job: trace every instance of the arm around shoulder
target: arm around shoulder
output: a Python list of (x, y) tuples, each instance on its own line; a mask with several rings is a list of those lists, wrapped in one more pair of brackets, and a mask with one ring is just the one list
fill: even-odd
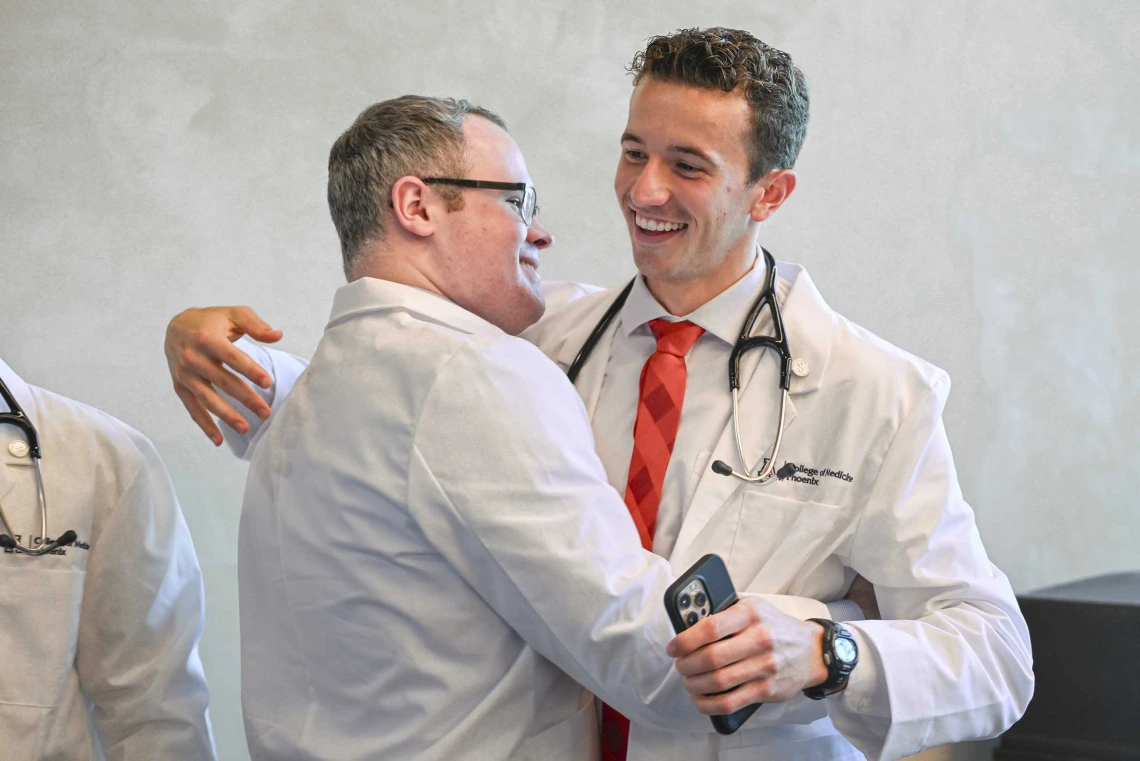
[(308, 359), (284, 351), (263, 346), (243, 336), (234, 343), (234, 347), (245, 353), (270, 375), (271, 384), (263, 388), (246, 381), (246, 385), (261, 398), (269, 410), (269, 415), (264, 419), (223, 391), (219, 391), (220, 395), (236, 409), (246, 423), (247, 431), (240, 432), (229, 426), (223, 426), (222, 431), (225, 441), (235, 456), (244, 460), (249, 460), (253, 450), (270, 421), (309, 363)]

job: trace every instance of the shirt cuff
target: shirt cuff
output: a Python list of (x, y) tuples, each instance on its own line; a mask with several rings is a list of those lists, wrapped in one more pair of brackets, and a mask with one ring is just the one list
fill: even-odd
[[(255, 441), (264, 421), (241, 403), (217, 387), (218, 394), (235, 409), (249, 426), (247, 434), (240, 434), (222, 422), (219, 426), (226, 443), (238, 458), (248, 460), (252, 452)], [(277, 383), (275, 365), (267, 350), (244, 336), (234, 342), (234, 346), (248, 355), (268, 373), (274, 382), (269, 389), (264, 389), (254, 384), (244, 377), (238, 377), (272, 408), (275, 400), (275, 391)]]
[(833, 707), (856, 714), (885, 718), (890, 716), (889, 705), (889, 695), (883, 670), (877, 651), (866, 635), (854, 624), (845, 627), (852, 635), (858, 649), (859, 660), (850, 677), (847, 687), (842, 691), (830, 697), (830, 701), (837, 704)]
[(847, 599), (840, 600), (826, 603), (830, 620), (842, 622), (859, 621), (867, 620), (862, 610), (855, 601)]

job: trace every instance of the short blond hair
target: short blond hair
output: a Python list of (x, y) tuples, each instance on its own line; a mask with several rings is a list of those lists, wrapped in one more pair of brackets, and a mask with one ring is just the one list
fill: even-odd
[[(481, 116), (506, 129), (504, 121), (492, 112), (461, 99), (406, 95), (372, 105), (360, 114), (351, 126), (334, 143), (329, 156), (328, 199), (331, 216), (339, 236), (345, 273), (350, 277), (353, 263), (365, 245), (383, 240), (384, 230), (383, 210), (389, 205), (392, 186), (400, 178), (406, 176), (427, 177), (432, 176), (463, 177), (468, 169), (463, 128), (464, 119), (470, 114)], [(459, 188), (438, 185), (435, 190), (447, 200), (451, 210), (463, 207)]]

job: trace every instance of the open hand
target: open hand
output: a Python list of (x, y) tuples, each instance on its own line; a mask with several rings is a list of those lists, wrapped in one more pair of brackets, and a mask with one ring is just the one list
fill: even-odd
[(239, 433), (247, 433), (248, 425), (239, 413), (219, 395), (218, 388), (263, 419), (269, 416), (270, 410), (267, 404), (226, 365), (263, 388), (270, 387), (272, 380), (268, 373), (250, 357), (231, 344), (245, 334), (258, 341), (270, 343), (280, 340), (282, 333), (272, 329), (247, 306), (189, 309), (175, 316), (167, 327), (164, 348), (175, 391), (193, 420), (217, 447), (223, 442), (222, 434), (209, 413), (213, 413)]

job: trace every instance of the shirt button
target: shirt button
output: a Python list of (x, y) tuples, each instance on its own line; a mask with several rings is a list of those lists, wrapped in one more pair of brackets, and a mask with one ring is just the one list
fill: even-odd
[(22, 458), (27, 456), (30, 450), (29, 446), (26, 442), (19, 440), (11, 442), (8, 446), (8, 450), (10, 454), (16, 457)]
[(802, 358), (793, 359), (792, 366), (792, 372), (799, 377), (804, 377), (808, 376), (811, 370), (810, 362)]

